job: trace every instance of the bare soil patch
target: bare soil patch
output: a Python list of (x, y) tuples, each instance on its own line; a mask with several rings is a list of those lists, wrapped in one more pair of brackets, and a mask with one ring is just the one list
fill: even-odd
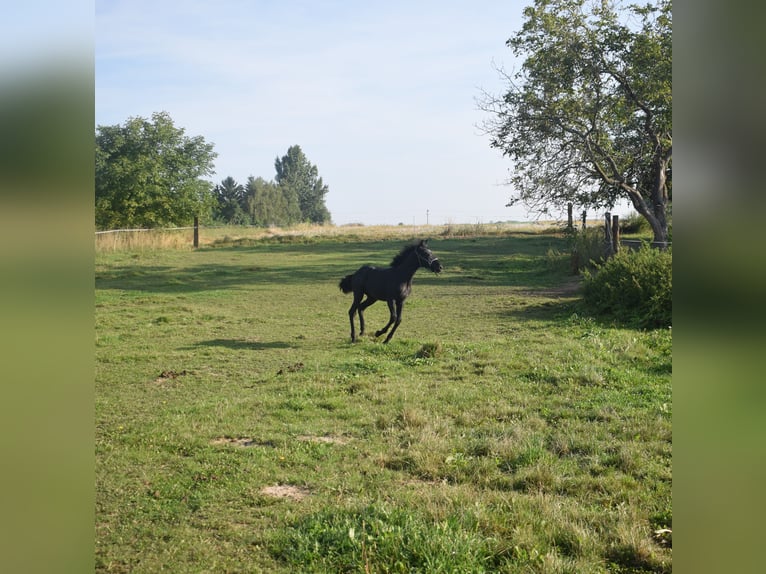
[(347, 444), (350, 440), (349, 438), (341, 436), (327, 435), (322, 436), (304, 435), (296, 437), (298, 441), (305, 442), (328, 444), (336, 444), (343, 445)]
[(246, 437), (218, 437), (220, 438), (213, 439), (210, 444), (218, 446), (221, 445), (230, 445), (240, 447), (251, 447), (255, 446), (270, 447), (274, 447), (275, 445), (272, 441), (255, 439)]
[(167, 370), (163, 370), (159, 375), (154, 381), (155, 384), (160, 384), (164, 383), (168, 381), (174, 380), (180, 377), (188, 375), (193, 374), (192, 372), (185, 369), (181, 371)]
[(282, 375), (286, 372), (292, 373), (293, 372), (297, 372), (303, 369), (305, 365), (301, 362), (299, 362), (288, 366), (284, 368), (280, 368), (277, 372), (277, 375)]
[(582, 278), (579, 276), (575, 276), (552, 288), (540, 289), (533, 291), (526, 290), (522, 292), (527, 295), (557, 299), (558, 298), (567, 298), (577, 296), (582, 284)]
[(310, 495), (310, 491), (306, 488), (292, 485), (275, 485), (271, 486), (268, 486), (261, 489), (261, 494), (274, 498), (284, 498), (297, 501), (300, 501)]

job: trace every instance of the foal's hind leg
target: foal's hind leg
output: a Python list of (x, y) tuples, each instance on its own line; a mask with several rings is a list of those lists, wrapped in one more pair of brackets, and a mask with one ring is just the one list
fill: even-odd
[[(349, 315), (351, 335), (351, 341), (352, 343), (356, 341), (355, 327), (354, 320), (354, 315), (358, 309), (360, 305), (360, 301), (364, 295), (362, 294), (357, 295), (355, 292), (354, 299), (348, 313)], [(363, 333), (363, 320), (361, 319), (362, 315), (360, 310), (360, 315), (361, 329)]]
[(359, 334), (360, 336), (364, 335), (365, 327), (363, 312), (369, 306), (376, 302), (376, 299), (372, 298), (368, 295), (367, 299), (362, 302), (358, 307), (358, 311), (360, 323), (360, 330)]
[[(378, 337), (387, 332), (389, 328), (397, 319), (397, 315), (396, 310), (394, 306), (394, 300), (388, 300), (387, 303), (389, 308), (390, 314), (390, 318), (388, 323), (380, 330), (376, 331), (375, 336)], [(390, 335), (386, 340), (386, 343), (390, 339)]]

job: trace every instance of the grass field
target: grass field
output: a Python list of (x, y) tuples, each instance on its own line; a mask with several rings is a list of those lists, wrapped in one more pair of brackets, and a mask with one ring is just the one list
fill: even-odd
[[(124, 249), (99, 251), (96, 262), (96, 568), (100, 572), (671, 572), (672, 340), (671, 331), (636, 331), (595, 321), (578, 310), (577, 278), (570, 275), (566, 239), (553, 233), (504, 231), (482, 237), (433, 236), (429, 245), (446, 267), (440, 276), (419, 270), (398, 331), (388, 346), (368, 337), (351, 345), (347, 312), (352, 297), (339, 292), (338, 280), (364, 263), (386, 265), (406, 242), (401, 236), (287, 236), (254, 238), (220, 237), (198, 249)], [(370, 332), (385, 324), (389, 311), (379, 302), (365, 312)]]

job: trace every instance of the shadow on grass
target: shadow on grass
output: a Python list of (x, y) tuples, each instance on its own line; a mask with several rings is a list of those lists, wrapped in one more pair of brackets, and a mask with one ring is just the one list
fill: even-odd
[(238, 339), (212, 339), (214, 340), (202, 341), (186, 348), (191, 349), (202, 347), (223, 347), (235, 350), (257, 350), (276, 349), (293, 348), (294, 346), (289, 343), (278, 341), (263, 342)]
[(570, 300), (552, 300), (526, 305), (517, 309), (508, 310), (500, 313), (502, 316), (517, 321), (557, 321), (571, 317), (573, 313), (580, 312), (580, 307), (579, 302)]
[[(96, 289), (114, 289), (164, 293), (181, 293), (211, 290), (245, 288), (251, 285), (265, 284), (306, 285), (308, 289), (321, 285), (337, 285), (341, 278), (354, 272), (364, 264), (386, 267), (407, 241), (380, 241), (345, 244), (334, 243), (303, 244), (261, 244), (253, 246), (209, 248), (192, 254), (188, 261), (196, 261), (191, 265), (172, 266), (136, 264), (103, 266), (95, 275)], [(549, 253), (566, 251), (566, 239), (551, 235), (524, 235), (473, 239), (432, 239), (430, 246), (446, 268), (439, 277), (422, 270), (415, 276), (415, 282), (468, 286), (472, 285), (519, 286), (535, 289), (549, 287), (561, 280), (563, 267), (551, 268)], [(209, 263), (199, 263), (196, 253), (205, 258), (215, 258)], [(247, 264), (241, 264), (242, 255), (251, 260)]]
[(283, 284), (287, 285), (304, 284), (309, 288), (313, 285), (333, 281), (337, 284), (343, 276), (344, 267), (312, 264), (278, 267), (259, 265), (239, 265), (221, 263), (210, 265), (196, 265), (182, 268), (167, 266), (149, 266), (145, 265), (125, 266), (115, 266), (96, 274), (96, 289), (117, 289), (144, 292), (167, 293), (182, 293), (226, 289), (233, 289), (261, 284)]

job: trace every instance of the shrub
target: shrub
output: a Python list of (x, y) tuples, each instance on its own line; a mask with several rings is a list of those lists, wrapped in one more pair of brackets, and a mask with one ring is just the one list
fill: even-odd
[(651, 233), (651, 227), (645, 217), (644, 217), (637, 213), (633, 212), (620, 220), (620, 227), (621, 233), (628, 234), (634, 234)]
[(602, 228), (598, 227), (594, 227), (579, 231), (574, 232), (571, 236), (571, 272), (575, 274), (586, 268), (595, 266), (603, 261), (605, 248), (604, 241), (604, 232)]
[(583, 300), (587, 309), (595, 314), (610, 316), (619, 321), (645, 328), (667, 327), (672, 325), (672, 254), (671, 250), (661, 251), (645, 245), (635, 251), (623, 250), (596, 268), (593, 272), (587, 270), (583, 271), (584, 279)]

